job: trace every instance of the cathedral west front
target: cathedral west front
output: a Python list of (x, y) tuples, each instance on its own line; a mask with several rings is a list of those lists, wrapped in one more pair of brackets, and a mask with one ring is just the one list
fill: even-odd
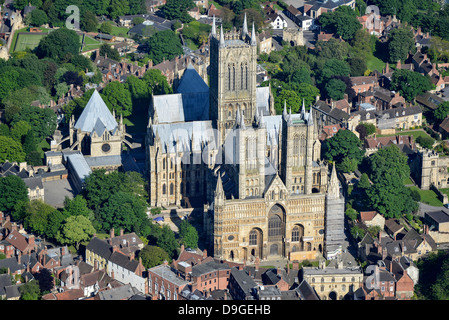
[(293, 114), (286, 104), (282, 114), (276, 116), (270, 87), (256, 87), (257, 45), (254, 24), (250, 33), (245, 18), (242, 30), (218, 31), (214, 21), (210, 38), (210, 49), (209, 86), (205, 83), (191, 65), (186, 69), (174, 94), (154, 96), (149, 109), (149, 120), (146, 139), (146, 174), (149, 180), (150, 205), (167, 208), (178, 208), (189, 205), (199, 208), (203, 211), (204, 230), (214, 257), (237, 262), (286, 258), (293, 260), (312, 260), (322, 255), (331, 257), (339, 252), (344, 236), (344, 198), (340, 191), (340, 184), (334, 167), (321, 159), (321, 145), (318, 138), (319, 126), (312, 111), (306, 111), (304, 104), (299, 114)]

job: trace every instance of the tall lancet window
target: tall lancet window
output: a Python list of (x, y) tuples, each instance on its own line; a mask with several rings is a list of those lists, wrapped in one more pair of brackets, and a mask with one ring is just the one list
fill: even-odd
[(246, 64), (245, 69), (245, 90), (249, 89), (248, 88), (248, 67)]
[(231, 88), (231, 67), (232, 66), (228, 65), (228, 89), (230, 92)]
[(241, 71), (240, 88), (242, 91), (244, 88), (244, 67), (242, 63), (241, 67)]
[(235, 86), (236, 76), (235, 78), (236, 74), (235, 65), (233, 65), (232, 70), (233, 71), (232, 78), (233, 78), (232, 81), (232, 90), (235, 91)]

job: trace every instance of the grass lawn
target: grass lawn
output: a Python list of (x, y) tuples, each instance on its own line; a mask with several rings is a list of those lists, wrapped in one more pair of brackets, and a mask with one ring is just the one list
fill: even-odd
[[(83, 52), (99, 48), (102, 44), (102, 42), (95, 39), (91, 37), (86, 35), (84, 38), (84, 43)], [(82, 41), (82, 37), (80, 37), (80, 41)]]
[(44, 139), (37, 145), (37, 151), (41, 154), (41, 158), (44, 159), (44, 154), (45, 152), (50, 150), (50, 146), (48, 142)]
[(185, 42), (188, 48), (192, 49), (193, 50), (197, 50), (198, 48), (198, 47), (191, 39), (187, 39), (186, 37)]
[(413, 136), (415, 141), (419, 136), (430, 137), (430, 136), (428, 133), (423, 130), (417, 130), (413, 131), (398, 131), (394, 134), (382, 135), (376, 135), (379, 137), (391, 136), (400, 135), (411, 135)]
[(111, 35), (115, 36), (124, 37), (128, 37), (128, 34), (129, 28), (125, 27), (112, 26), (112, 28)]
[(12, 52), (23, 51), (24, 51), (28, 48), (33, 49), (38, 45), (40, 41), (45, 35), (39, 34), (31, 34), (17, 33), (15, 36), (17, 35)]
[(447, 194), (449, 197), (449, 188), (441, 188), (443, 189), (439, 189), (442, 193)]
[(217, 9), (221, 9), (222, 7), (222, 5), (221, 5), (216, 2), (212, 0), (207, 1), (210, 3), (208, 4), (213, 4)]
[(372, 71), (377, 70), (380, 72), (385, 68), (386, 63), (381, 60), (373, 55), (371, 55), (367, 57), (367, 68)]
[(409, 178), (411, 177), (407, 177), (404, 181), (404, 185), (414, 184), (413, 181)]
[(437, 195), (434, 191), (430, 190), (422, 190), (415, 186), (411, 187), (408, 188), (412, 189), (415, 189), (420, 193), (421, 197), (421, 202), (434, 206), (443, 206), (443, 203), (438, 199)]

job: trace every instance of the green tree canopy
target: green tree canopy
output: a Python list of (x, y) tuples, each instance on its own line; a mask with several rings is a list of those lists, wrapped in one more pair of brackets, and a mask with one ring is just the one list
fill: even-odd
[(364, 156), (364, 151), (362, 148), (362, 144), (358, 137), (354, 133), (349, 130), (339, 130), (334, 136), (326, 140), (324, 148), (325, 152), (324, 155), (325, 159), (329, 160), (334, 161), (338, 164), (342, 162), (344, 158), (350, 158), (355, 160), (359, 163), (361, 162)]
[(319, 18), (319, 23), (323, 28), (323, 29), (329, 33), (334, 33), (338, 36), (345, 40), (349, 40), (353, 39), (355, 34), (362, 26), (358, 20), (355, 11), (351, 7), (347, 6), (339, 6), (335, 11), (322, 13)]
[(342, 80), (333, 78), (335, 79), (330, 79), (325, 85), (324, 89), (325, 89), (326, 96), (336, 101), (340, 100), (344, 98), (344, 94), (346, 89), (346, 85)]
[(194, 19), (189, 15), (187, 11), (195, 7), (194, 1), (190, 0), (167, 0), (165, 5), (161, 9), (165, 17), (169, 20), (178, 20), (184, 23), (188, 23)]
[(127, 117), (131, 115), (132, 111), (132, 98), (130, 92), (125, 84), (117, 81), (112, 81), (106, 85), (102, 91), (101, 95), (104, 101), (110, 110), (114, 109), (118, 115), (122, 115), (123, 117)]
[(75, 245), (75, 249), (79, 249), (79, 244), (83, 241), (88, 241), (96, 231), (92, 225), (92, 222), (86, 217), (82, 215), (77, 215), (75, 216), (71, 216), (65, 219), (59, 231), (56, 235), (56, 239), (62, 244)]
[(23, 201), (28, 201), (28, 191), (26, 185), (20, 177), (13, 175), (8, 176), (0, 178), (0, 211), (8, 212), (13, 209), (18, 202)]
[(413, 71), (404, 69), (394, 70), (391, 82), (391, 89), (394, 90), (399, 91), (406, 101), (411, 102), (418, 95), (432, 89), (433, 85), (429, 77)]
[(170, 60), (177, 56), (182, 55), (183, 51), (180, 39), (176, 33), (171, 30), (163, 30), (165, 31), (158, 32), (148, 39), (146, 41), (149, 47), (149, 51), (148, 54), (154, 65), (161, 63), (164, 59), (166, 60)]
[(407, 59), (409, 52), (414, 53), (416, 49), (413, 34), (411, 30), (407, 28), (398, 28), (396, 29), (392, 29), (389, 33), (388, 45), (389, 61), (391, 63), (397, 63), (400, 59), (400, 61), (404, 61)]
[(180, 223), (179, 228), (179, 236), (180, 244), (182, 244), (186, 247), (189, 248), (197, 248), (198, 244), (198, 233), (194, 226), (190, 224), (187, 220), (184, 220)]
[(165, 261), (169, 262), (171, 260), (170, 259), (167, 253), (161, 248), (156, 246), (150, 245), (146, 245), (140, 252), (138, 257), (142, 259), (142, 263), (147, 269), (155, 266), (160, 265)]
[(56, 210), (56, 209), (40, 200), (32, 200), (32, 201), (25, 203), (17, 208), (16, 205), (17, 210), (13, 216), (14, 218), (18, 216), (19, 219), (15, 219), (17, 222), (22, 220), (19, 218), (23, 218), (24, 228), (35, 234), (44, 236), (47, 229), (48, 218), (52, 212)]
[(80, 48), (80, 40), (78, 34), (74, 31), (63, 27), (54, 31), (53, 31), (46, 36), (40, 40), (39, 45), (36, 47), (35, 52), (39, 58), (45, 58), (45, 57), (53, 59), (57, 61), (61, 61), (65, 59), (70, 60), (71, 56), (78, 55)]
[(25, 153), (20, 142), (17, 142), (10, 137), (4, 136), (0, 136), (0, 163), (2, 163), (6, 161), (7, 160), (11, 162), (23, 162), (25, 159), (26, 154)]

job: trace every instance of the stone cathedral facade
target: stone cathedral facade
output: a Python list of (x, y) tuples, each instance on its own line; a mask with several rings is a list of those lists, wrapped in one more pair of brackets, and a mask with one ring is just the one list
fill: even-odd
[(312, 113), (306, 111), (304, 104), (299, 114), (292, 114), (289, 107), (284, 105), (283, 115), (275, 115), (270, 87), (256, 87), (257, 44), (254, 24), (250, 35), (245, 18), (242, 30), (224, 33), (222, 29), (218, 32), (214, 21), (210, 38), (210, 86), (206, 85), (193, 68), (187, 68), (174, 94), (154, 96), (150, 107), (146, 143), (146, 170), (149, 180), (150, 205), (171, 208), (191, 205), (202, 209), (204, 230), (215, 257), (239, 262), (285, 258), (292, 260), (314, 259), (321, 255), (330, 257), (338, 252), (344, 239), (344, 201), (335, 170), (321, 159), (318, 135), (319, 129)]

